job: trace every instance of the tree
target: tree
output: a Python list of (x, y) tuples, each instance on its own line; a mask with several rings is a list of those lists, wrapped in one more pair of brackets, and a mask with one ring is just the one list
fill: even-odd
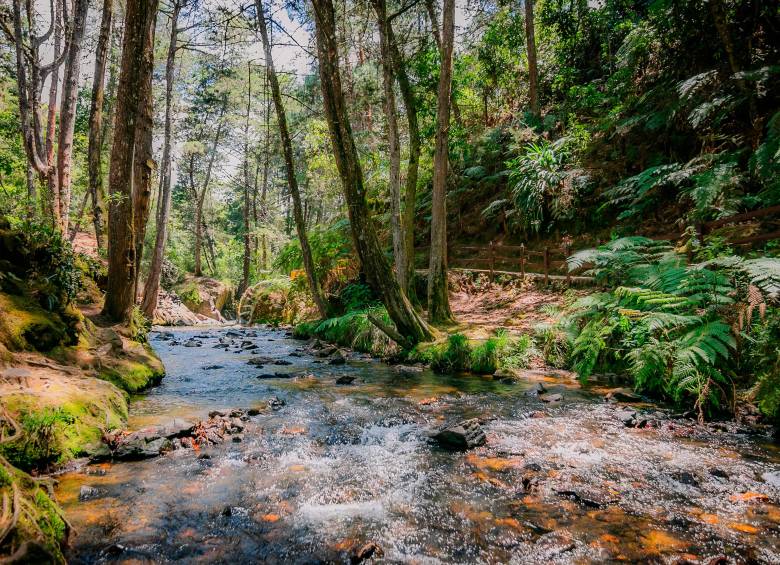
[(256, 0), (257, 21), (263, 44), (266, 62), (266, 67), (273, 100), (276, 112), (280, 138), (284, 157), (288, 184), (293, 205), (293, 212), (296, 229), (301, 248), (304, 267), (312, 296), (320, 314), (323, 318), (327, 317), (327, 306), (317, 279), (312, 255), (306, 232), (306, 227), (294, 163), (292, 145), (287, 124), (286, 116), (272, 55), (272, 48), (269, 38), (261, 0)]
[(525, 24), (527, 51), (527, 55), (529, 78), (529, 95), (531, 111), (538, 116), (539, 112), (537, 55), (535, 39), (535, 28), (534, 19), (533, 0), (524, 0), (525, 14)]
[(166, 59), (165, 84), (165, 108), (163, 150), (160, 171), (160, 185), (158, 207), (156, 218), (157, 231), (148, 274), (145, 284), (141, 308), (145, 315), (151, 319), (157, 306), (164, 254), (167, 237), (171, 204), (172, 186), (171, 180), (172, 170), (171, 150), (173, 125), (172, 120), (173, 89), (175, 77), (175, 60), (178, 47), (178, 36), (180, 31), (178, 25), (179, 16), (186, 0), (174, 0), (170, 20), (171, 27)]
[(441, 59), (437, 101), (437, 121), (434, 156), (433, 187), (431, 221), (431, 238), (427, 293), (429, 319), (433, 322), (447, 322), (452, 320), (452, 313), (449, 305), (447, 263), (447, 233), (446, 188), (448, 168), (448, 136), (450, 121), (451, 80), (454, 37), (454, 0), (444, 0), (443, 15), (443, 26), (440, 51)]
[(385, 0), (371, 0), (376, 13), (379, 33), (384, 97), (384, 110), (386, 118), (390, 168), (389, 175), (390, 219), (396, 276), (399, 284), (404, 291), (408, 288), (407, 281), (408, 272), (406, 267), (407, 263), (405, 242), (402, 231), (401, 216), (401, 160), (400, 141), (398, 127), (398, 115), (395, 98), (394, 89), (393, 56), (389, 41), (390, 34), (389, 30), (390, 24), (387, 15)]
[(102, 170), (103, 128), (103, 110), (105, 90), (105, 76), (112, 23), (113, 9), (113, 0), (104, 0), (103, 4), (100, 31), (97, 45), (91, 99), (89, 126), (88, 159), (89, 191), (91, 196), (93, 208), (93, 222), (98, 250), (102, 248), (102, 238), (104, 226), (105, 193)]
[(398, 339), (403, 343), (414, 343), (431, 339), (431, 330), (416, 312), (398, 284), (382, 251), (368, 207), (362, 172), (347, 111), (346, 102), (342, 88), (336, 39), (335, 18), (332, 0), (313, 0), (320, 81), (323, 98), (324, 110), (330, 134), (333, 152), (347, 204), (353, 242), (368, 282), (384, 304), (399, 333)]
[(61, 99), (59, 131), (57, 149), (57, 167), (60, 208), (58, 216), (61, 232), (67, 233), (69, 224), (72, 176), (72, 161), (73, 143), (80, 71), (81, 52), (89, 3), (89, 0), (75, 0), (72, 27), (65, 51), (65, 62), (63, 84)]
[(124, 37), (116, 107), (115, 124), (109, 178), (108, 280), (103, 313), (114, 320), (121, 321), (128, 319), (135, 300), (135, 288), (137, 277), (136, 230), (139, 220), (135, 214), (143, 214), (143, 210), (136, 209), (144, 197), (135, 193), (148, 189), (144, 186), (135, 186), (139, 180), (145, 183), (144, 175), (139, 169), (138, 158), (145, 156), (146, 150), (149, 110), (141, 105), (150, 105), (151, 97), (145, 92), (152, 73), (151, 56), (153, 52), (157, 0), (127, 0)]

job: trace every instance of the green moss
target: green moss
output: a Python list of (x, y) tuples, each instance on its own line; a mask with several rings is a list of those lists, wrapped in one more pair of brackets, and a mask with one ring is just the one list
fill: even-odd
[(100, 372), (99, 377), (110, 382), (119, 388), (130, 393), (136, 393), (159, 383), (164, 375), (164, 370), (144, 362), (127, 359), (120, 359), (113, 362), (110, 367), (104, 367)]
[(0, 495), (12, 499), (14, 490), (19, 493), (20, 501), (20, 513), (15, 527), (2, 542), (0, 553), (7, 553), (10, 548), (17, 548), (24, 542), (35, 542), (28, 548), (28, 552), (21, 562), (30, 563), (66, 563), (61, 548), (66, 540), (68, 527), (63, 518), (61, 510), (45, 491), (27, 474), (0, 462)]
[(197, 282), (193, 281), (188, 281), (179, 286), (176, 290), (177, 293), (183, 302), (189, 307), (192, 305), (196, 307), (201, 304), (201, 300), (199, 288)]
[(32, 350), (47, 351), (62, 343), (69, 343), (76, 340), (75, 333), (61, 318), (58, 314), (47, 311), (24, 297), (0, 293), (0, 339), (9, 350)]

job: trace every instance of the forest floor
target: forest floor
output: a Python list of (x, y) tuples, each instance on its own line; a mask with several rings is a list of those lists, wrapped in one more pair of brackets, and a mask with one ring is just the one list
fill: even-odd
[(556, 286), (546, 286), (516, 277), (497, 278), (492, 284), (482, 275), (475, 276), (461, 272), (451, 274), (451, 285), (450, 304), (456, 320), (456, 330), (473, 339), (485, 339), (502, 328), (513, 334), (521, 334), (532, 333), (538, 324), (554, 322), (554, 311), (573, 299), (592, 291), (584, 289), (562, 289)]

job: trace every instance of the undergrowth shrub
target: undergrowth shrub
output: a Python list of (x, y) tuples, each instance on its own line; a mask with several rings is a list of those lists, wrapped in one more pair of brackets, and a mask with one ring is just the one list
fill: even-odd
[(18, 440), (3, 444), (2, 454), (15, 466), (26, 471), (34, 469), (44, 469), (58, 460), (63, 452), (63, 435), (65, 426), (72, 424), (74, 420), (69, 414), (60, 408), (48, 408), (38, 411), (32, 411), (24, 414), (20, 421), (23, 432)]
[(616, 285), (613, 290), (588, 296), (576, 302), (562, 325), (572, 326), (576, 335), (570, 355), (573, 368), (583, 380), (597, 371), (622, 372), (630, 377), (636, 389), (691, 406), (697, 411), (700, 419), (729, 408), (734, 384), (738, 377), (738, 362), (743, 333), (751, 326), (753, 317), (763, 316), (769, 302), (775, 301), (780, 293), (780, 258), (745, 259), (734, 256), (720, 257), (695, 264), (686, 264), (685, 256), (674, 251), (669, 243), (634, 237), (619, 239), (599, 248), (578, 253), (568, 259), (570, 268), (590, 267), (590, 274)]

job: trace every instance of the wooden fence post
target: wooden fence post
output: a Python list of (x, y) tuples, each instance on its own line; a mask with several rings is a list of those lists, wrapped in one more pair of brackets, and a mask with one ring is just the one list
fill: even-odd
[(524, 243), (519, 246), (521, 247), (520, 254), (520, 264), (521, 280), (525, 280), (525, 261), (526, 263), (525, 252), (526, 254)]
[(492, 239), (489, 246), (490, 260), (490, 274), (489, 278), (491, 285), (494, 280), (495, 256), (495, 245)]
[(549, 255), (549, 247), (545, 245), (543, 258), (544, 260), (544, 270), (545, 284), (548, 285), (549, 283), (549, 268), (550, 264)]

